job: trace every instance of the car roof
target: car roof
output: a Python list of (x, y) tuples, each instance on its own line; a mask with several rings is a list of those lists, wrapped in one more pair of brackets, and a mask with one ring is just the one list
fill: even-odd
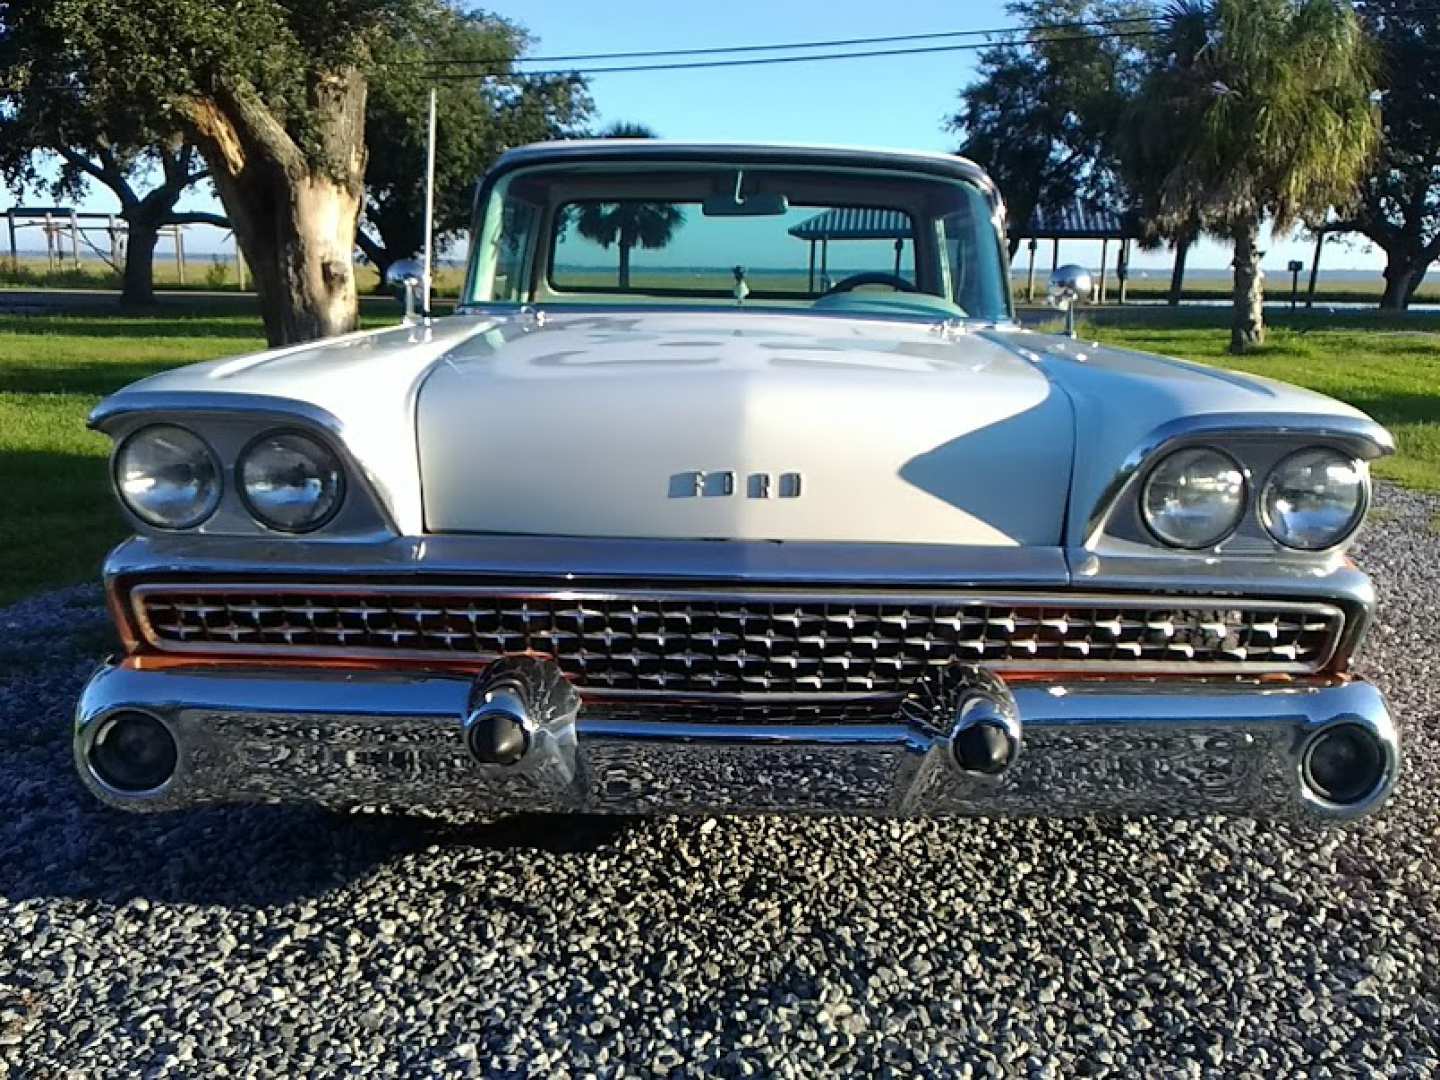
[(763, 163), (780, 162), (836, 167), (853, 166), (888, 168), (955, 177), (977, 183), (994, 196), (998, 194), (992, 181), (981, 167), (965, 157), (937, 152), (823, 144), (683, 141), (635, 138), (603, 138), (538, 142), (505, 151), (492, 170), (499, 173), (520, 166), (566, 161), (605, 160), (672, 160)]

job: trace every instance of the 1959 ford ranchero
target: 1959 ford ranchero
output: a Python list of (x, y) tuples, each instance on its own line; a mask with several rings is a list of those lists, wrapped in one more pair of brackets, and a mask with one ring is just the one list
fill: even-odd
[(100, 799), (129, 810), (268, 800), (490, 813), (518, 810), (941, 814), (1228, 813), (1334, 821), (1374, 811), (1392, 790), (1398, 740), (1381, 694), (1347, 670), (1373, 612), (1371, 583), (1344, 555), (1370, 501), (1369, 461), (1393, 449), (1388, 432), (1354, 409), (1283, 384), (1021, 329), (1013, 319), (999, 195), (978, 167), (954, 156), (856, 150), (606, 140), (530, 146), (505, 154), (481, 186), (464, 295), (454, 316), (162, 373), (105, 399), (91, 421), (114, 440), (115, 492), (137, 534), (111, 553), (104, 578), (126, 652), (97, 671), (79, 703), (74, 746), (80, 776)]

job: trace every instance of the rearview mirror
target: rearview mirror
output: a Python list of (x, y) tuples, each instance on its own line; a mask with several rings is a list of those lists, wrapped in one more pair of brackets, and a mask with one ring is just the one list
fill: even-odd
[(785, 195), (776, 193), (754, 193), (741, 200), (733, 195), (719, 195), (706, 198), (702, 204), (702, 215), (709, 217), (744, 216), (776, 216), (786, 214), (789, 209), (788, 199)]

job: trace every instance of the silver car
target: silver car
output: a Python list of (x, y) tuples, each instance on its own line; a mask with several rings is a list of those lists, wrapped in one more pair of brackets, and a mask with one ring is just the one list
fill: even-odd
[[(527, 146), (504, 155), (479, 193), (464, 294), (453, 316), (161, 373), (105, 399), (91, 421), (114, 440), (114, 489), (136, 533), (110, 555), (104, 576), (125, 652), (97, 671), (79, 703), (74, 748), (80, 775), (97, 797), (126, 810), (277, 800), (493, 814), (506, 811), (935, 814), (1229, 813), (1328, 821), (1362, 816), (1385, 802), (1398, 768), (1397, 735), (1380, 692), (1348, 671), (1374, 612), (1371, 583), (1345, 556), (1370, 502), (1368, 462), (1393, 450), (1389, 433), (1351, 407), (1283, 384), (1020, 328), (1013, 317), (1000, 196), (979, 167), (958, 157), (867, 150), (609, 140)], [(1062, 307), (1085, 286), (1076, 273), (1054, 283)]]

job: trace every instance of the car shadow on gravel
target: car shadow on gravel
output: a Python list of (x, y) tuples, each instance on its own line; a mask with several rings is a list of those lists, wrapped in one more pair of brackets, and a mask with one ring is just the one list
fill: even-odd
[[(0, 829), (0, 897), (12, 902), (59, 897), (119, 904), (139, 898), (158, 903), (217, 905), (230, 908), (275, 906), (312, 898), (352, 885), (411, 853), (458, 847), (482, 851), (584, 856), (602, 850), (625, 835), (635, 818), (523, 814), (460, 824), (423, 817), (372, 813), (349, 814), (302, 807), (233, 807), (134, 815), (92, 804), (78, 782), (58, 772), (39, 783), (20, 786), (20, 806), (10, 805), (10, 821), (26, 825)], [(72, 803), (58, 805), (56, 796), (73, 786)], [(45, 795), (27, 807), (28, 797), (41, 792)]]

